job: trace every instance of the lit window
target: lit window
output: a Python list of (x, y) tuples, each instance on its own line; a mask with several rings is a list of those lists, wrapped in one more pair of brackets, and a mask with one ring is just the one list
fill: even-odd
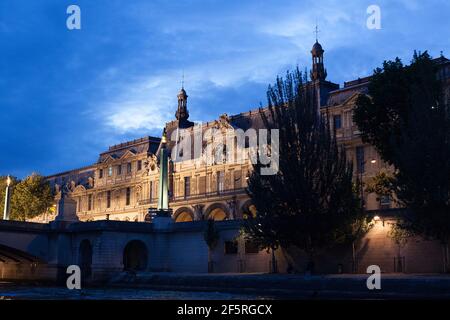
[(219, 171), (218, 173), (217, 171), (217, 191), (219, 192), (223, 192), (224, 190), (224, 173), (223, 171)]
[(108, 176), (110, 176), (111, 177), (113, 173), (113, 169), (111, 165), (109, 168), (108, 166)]

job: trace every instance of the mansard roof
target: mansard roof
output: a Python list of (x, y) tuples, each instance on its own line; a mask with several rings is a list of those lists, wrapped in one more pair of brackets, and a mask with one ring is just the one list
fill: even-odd
[(127, 156), (125, 155), (134, 155), (142, 153), (155, 154), (160, 142), (160, 138), (148, 136), (142, 138), (129, 141), (112, 146), (109, 147), (108, 151), (101, 153), (99, 157), (98, 163), (102, 163), (110, 159), (117, 159), (122, 158)]

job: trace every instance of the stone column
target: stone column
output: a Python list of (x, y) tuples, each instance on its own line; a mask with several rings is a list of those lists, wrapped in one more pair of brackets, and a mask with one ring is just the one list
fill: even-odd
[(160, 211), (168, 210), (168, 195), (169, 191), (168, 186), (168, 152), (166, 148), (166, 133), (164, 130), (163, 136), (161, 141), (160, 158), (160, 167), (159, 186), (158, 205), (157, 209)]
[(8, 174), (7, 180), (7, 184), (5, 192), (4, 213), (3, 211), (3, 220), (9, 220), (10, 208), (10, 191), (11, 179), (9, 175)]
[(196, 204), (198, 205), (193, 205), (194, 211), (194, 221), (203, 220), (203, 211), (204, 205), (202, 204)]

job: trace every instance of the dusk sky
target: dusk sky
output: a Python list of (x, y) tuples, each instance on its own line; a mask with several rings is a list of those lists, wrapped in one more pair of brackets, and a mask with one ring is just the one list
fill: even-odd
[[(339, 83), (368, 75), (385, 60), (398, 56), (409, 63), (414, 50), (428, 50), (431, 56), (450, 55), (450, 0), (434, 0), (306, 1), (302, 0), (236, 1), (77, 0), (0, 0), (0, 175), (10, 174), (21, 177), (35, 171), (45, 175), (89, 165), (97, 161), (98, 154), (111, 145), (148, 135), (160, 136), (165, 122), (174, 119), (183, 70), (191, 120), (198, 122), (216, 119), (221, 113), (236, 114), (266, 104), (266, 88), (275, 78), (298, 65), (302, 69), (311, 67), (310, 51), (315, 39), (314, 28), (317, 20), (320, 30), (319, 39), (325, 50), (325, 64), (328, 71), (328, 80)], [(381, 7), (381, 30), (371, 30), (366, 27), (367, 7), (373, 3)], [(67, 6), (75, 4), (81, 8), (81, 30), (67, 30)]]

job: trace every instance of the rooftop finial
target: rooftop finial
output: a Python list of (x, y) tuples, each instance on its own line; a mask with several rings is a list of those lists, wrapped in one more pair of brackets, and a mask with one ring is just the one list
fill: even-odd
[(181, 84), (183, 90), (184, 88), (184, 68), (182, 71), (182, 81)]
[(316, 24), (314, 33), (315, 33), (316, 38), (316, 42), (318, 42), (318, 35), (320, 31), (319, 32), (317, 20), (316, 18)]

